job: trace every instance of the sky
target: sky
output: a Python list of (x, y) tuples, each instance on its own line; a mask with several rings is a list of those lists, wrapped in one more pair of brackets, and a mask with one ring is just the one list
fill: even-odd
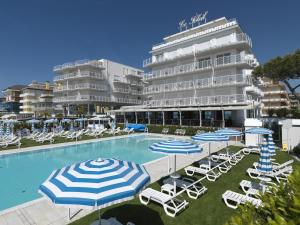
[(0, 91), (12, 84), (27, 84), (34, 80), (42, 82), (53, 80), (54, 75), (52, 71), (53, 66), (80, 59), (99, 59), (104, 58), (137, 67), (142, 69), (142, 61), (150, 56), (149, 52), (153, 44), (162, 42), (162, 38), (178, 31), (178, 22), (183, 19), (189, 20), (191, 16), (208, 10), (208, 21), (224, 16), (228, 18), (236, 18), (244, 31), (252, 38), (253, 46), (253, 51), (260, 63), (264, 62), (276, 56), (289, 53), (300, 47), (300, 36), (299, 17), (300, 1), (296, 0), (279, 1), (257, 0), (246, 1), (238, 0), (218, 0), (212, 1), (190, 0), (66, 0), (0, 0)]

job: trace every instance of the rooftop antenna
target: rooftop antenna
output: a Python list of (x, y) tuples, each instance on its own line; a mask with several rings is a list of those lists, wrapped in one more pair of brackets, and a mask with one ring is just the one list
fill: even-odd
[(200, 21), (204, 21), (205, 24), (207, 20), (207, 17), (208, 11), (206, 11), (203, 13), (202, 14), (200, 18)]
[(195, 23), (199, 22), (199, 17), (202, 15), (200, 14), (201, 15), (196, 14), (195, 16), (191, 17), (190, 21), (191, 19), (191, 22), (190, 23), (193, 29)]
[(183, 20), (179, 22), (179, 28), (180, 32), (184, 30), (185, 29), (186, 31), (187, 27), (187, 24), (185, 20)]

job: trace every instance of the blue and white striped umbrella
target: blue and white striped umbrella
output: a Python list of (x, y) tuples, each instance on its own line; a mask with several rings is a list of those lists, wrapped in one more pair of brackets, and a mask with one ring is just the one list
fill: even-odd
[(26, 123), (33, 124), (37, 124), (41, 122), (41, 121), (36, 119), (33, 119), (26, 121)]
[(258, 164), (258, 168), (257, 168), (260, 172), (264, 173), (268, 173), (272, 172), (272, 164), (270, 158), (270, 154), (268, 149), (268, 145), (266, 140), (264, 137), (263, 141), (262, 148), (261, 146), (260, 156)]
[(196, 141), (210, 141), (215, 142), (224, 141), (228, 141), (229, 139), (229, 137), (219, 133), (215, 132), (207, 132), (209, 133), (198, 134), (194, 136), (192, 136), (192, 139)]
[(47, 127), (45, 122), (43, 128), (43, 133), (46, 133), (47, 131)]
[(72, 120), (67, 118), (65, 118), (60, 121), (63, 123), (71, 123)]
[(233, 137), (241, 136), (242, 134), (243, 133), (239, 131), (234, 129), (226, 128), (222, 128), (224, 129), (220, 129), (216, 131), (216, 133), (224, 135), (224, 136)]
[(52, 118), (52, 119), (45, 120), (44, 123), (49, 124), (58, 122), (57, 121), (57, 119)]
[(114, 159), (99, 159), (95, 160), (90, 160), (62, 168), (53, 172), (50, 176), (39, 188), (39, 192), (48, 197), (54, 204), (70, 206), (79, 206), (91, 209), (99, 209), (131, 199), (140, 192), (143, 187), (149, 183), (150, 178), (147, 172), (143, 166), (132, 162), (125, 161)]
[(270, 155), (271, 156), (272, 156), (276, 155), (275, 146), (275, 144), (273, 140), (272, 134), (269, 134), (268, 137), (268, 148)]
[(191, 143), (190, 142), (175, 140), (167, 140), (169, 141), (164, 141), (157, 143), (155, 143), (149, 147), (150, 150), (157, 153), (168, 154), (189, 154), (198, 153), (202, 152), (203, 149), (199, 146)]
[(1, 121), (0, 126), (0, 137), (2, 137), (4, 135), (3, 124)]
[(6, 136), (10, 136), (11, 134), (11, 128), (9, 123), (7, 123), (6, 126), (6, 134), (5, 132)]
[(273, 132), (272, 130), (264, 128), (251, 128), (247, 130), (246, 129), (245, 133), (254, 134), (258, 134), (265, 135), (272, 134)]

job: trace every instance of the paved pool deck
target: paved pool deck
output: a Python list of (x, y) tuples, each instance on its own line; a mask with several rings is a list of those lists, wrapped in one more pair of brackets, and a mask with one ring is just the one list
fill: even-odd
[[(92, 210), (82, 210), (78, 212), (78, 209), (71, 209), (71, 215), (74, 215), (70, 221), (68, 217), (69, 213), (69, 208), (61, 206), (56, 206), (44, 197), (19, 205), (15, 207), (0, 211), (0, 225), (65, 225), (86, 215), (94, 211)], [(161, 158), (144, 164), (144, 165), (150, 176), (152, 183), (174, 171), (174, 157), (165, 156)], [(64, 146), (102, 141), (128, 137), (128, 135), (123, 136), (110, 137), (104, 138), (58, 144), (56, 144), (11, 150), (1, 151), (0, 155), (17, 154), (22, 152), (35, 151), (42, 149)], [(177, 156), (176, 163), (176, 169), (178, 170), (185, 167), (190, 164), (203, 158), (208, 155), (208, 144), (203, 144), (203, 152), (196, 154), (184, 156)], [(211, 143), (211, 153), (216, 152), (225, 147), (226, 143)], [(190, 140), (190, 137), (186, 136), (164, 135), (148, 133), (151, 135), (158, 136), (164, 138), (173, 138)], [(145, 135), (144, 134), (131, 134), (131, 136)], [(242, 144), (235, 142), (229, 144), (243, 145)]]

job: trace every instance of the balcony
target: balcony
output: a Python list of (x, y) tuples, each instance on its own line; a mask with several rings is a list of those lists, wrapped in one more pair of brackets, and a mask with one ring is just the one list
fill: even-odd
[(78, 95), (76, 96), (71, 96), (59, 97), (55, 97), (53, 100), (53, 102), (57, 103), (61, 103), (66, 102), (66, 103), (71, 102), (89, 102), (93, 101), (106, 102), (111, 102), (111, 98), (109, 97), (103, 96), (85, 95)]
[(24, 98), (25, 97), (35, 97), (35, 93), (23, 93), (19, 95), (21, 96), (20, 97)]
[(70, 85), (66, 86), (66, 85), (54, 88), (54, 92), (70, 91), (77, 90), (85, 90), (85, 89), (89, 90), (93, 90), (106, 91), (108, 90), (107, 86), (103, 85), (99, 85), (91, 83), (81, 83), (74, 85)]
[(181, 54), (177, 54), (173, 57), (163, 57), (155, 58), (155, 56), (147, 59), (143, 61), (143, 67), (147, 67), (149, 66), (161, 64), (167, 62), (169, 62), (180, 59), (180, 58), (189, 57), (200, 54), (204, 54), (208, 52), (213, 50), (230, 46), (240, 44), (246, 44), (251, 47), (252, 47), (252, 43), (251, 39), (248, 35), (244, 33), (234, 35), (228, 42), (223, 42), (218, 40), (214, 41), (207, 42), (207, 46), (200, 49), (196, 49), (195, 51), (190, 51), (186, 53)]
[(245, 90), (247, 92), (261, 96), (264, 96), (264, 94), (261, 89), (260, 89), (257, 87), (253, 85), (246, 87)]
[(79, 61), (71, 62), (60, 65), (54, 67), (53, 70), (55, 72), (61, 71), (66, 69), (70, 69), (83, 66), (90, 66), (103, 69), (105, 68), (102, 62), (97, 60), (77, 60)]
[(240, 74), (235, 74), (237, 75), (232, 75), (222, 76), (211, 78), (196, 79), (196, 80), (179, 82), (157, 85), (153, 85), (146, 88), (144, 88), (144, 94), (152, 94), (156, 93), (173, 92), (187, 90), (193, 90), (197, 89), (210, 88), (226, 86), (237, 85), (252, 85), (251, 76)]
[(69, 73), (61, 75), (59, 75), (54, 78), (54, 82), (59, 81), (67, 80), (71, 79), (84, 78), (89, 78), (98, 79), (102, 80), (106, 78), (105, 77), (102, 73), (88, 72), (77, 72), (75, 73)]
[(252, 66), (252, 60), (246, 58), (239, 54), (236, 55), (231, 55), (227, 56), (219, 57), (213, 60), (207, 60), (191, 63), (173, 67), (168, 68), (161, 70), (156, 70), (151, 72), (153, 73), (144, 74), (144, 79), (145, 81), (154, 79), (158, 79), (173, 76), (185, 74), (192, 73), (200, 71), (209, 70), (213, 68), (217, 68), (222, 67), (235, 65), (242, 64), (248, 65), (250, 69)]
[(215, 106), (236, 105), (243, 105), (251, 103), (251, 99), (250, 96), (248, 96), (241, 94), (237, 94), (239, 95), (230, 95), (208, 96), (204, 96), (193, 98), (176, 98), (172, 99), (154, 100), (149, 100), (144, 102), (144, 106), (157, 108), (155, 107), (187, 107), (208, 106)]
[(142, 101), (137, 99), (133, 99), (121, 98), (117, 98), (113, 101), (117, 103), (130, 104), (142, 104)]
[(40, 95), (40, 98), (52, 98), (54, 95), (51, 93), (44, 93)]
[(129, 89), (121, 88), (115, 88), (114, 87), (113, 92), (117, 93), (121, 93), (128, 94), (130, 93), (130, 90)]
[(278, 102), (282, 103), (283, 102), (288, 103), (290, 102), (289, 99), (285, 98), (281, 98), (278, 96), (279, 97), (268, 98), (264, 98), (260, 100), (265, 103), (275, 102), (278, 103), (276, 102), (280, 103)]

